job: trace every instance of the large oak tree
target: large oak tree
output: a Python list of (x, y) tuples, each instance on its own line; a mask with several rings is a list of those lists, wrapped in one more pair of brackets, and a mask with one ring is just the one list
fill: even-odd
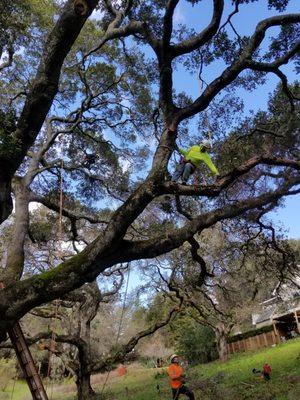
[[(180, 0), (138, 2), (131, 0), (124, 2), (70, 0), (57, 8), (52, 29), (41, 29), (40, 53), (38, 45), (28, 59), (38, 61), (38, 68), (30, 65), (28, 86), (17, 91), (18, 82), (8, 78), (10, 73), (22, 70), (23, 64), (12, 58), (1, 72), (7, 75), (4, 81), (16, 85), (14, 96), (9, 95), (3, 111), (5, 116), (1, 129), (0, 170), (1, 222), (12, 212), (11, 190), (14, 194), (15, 206), (13, 232), (3, 263), (3, 279), (6, 286), (0, 298), (1, 332), (6, 331), (8, 326), (38, 305), (56, 299), (88, 282), (92, 282), (101, 272), (118, 263), (153, 258), (174, 250), (219, 221), (230, 220), (257, 212), (264, 213), (275, 207), (281, 198), (298, 193), (300, 163), (297, 154), (299, 143), (297, 136), (296, 97), (281, 67), (297, 59), (300, 47), (298, 37), (300, 14), (284, 13), (289, 1), (268, 1), (269, 6), (279, 14), (260, 21), (249, 36), (240, 36), (233, 24), (242, 7), (250, 7), (255, 1), (234, 1), (232, 12), (226, 15), (223, 0), (211, 0), (212, 16), (208, 25), (198, 32), (174, 25), (174, 14)], [(245, 145), (242, 138), (239, 146), (232, 147), (234, 161), (227, 159), (219, 151), (220, 165), (224, 165), (217, 182), (200, 186), (185, 186), (170, 182), (167, 168), (177, 140), (193, 138), (188, 125), (191, 118), (213, 110), (221, 95), (239, 86), (250, 87), (261, 83), (268, 73), (276, 75), (280, 80), (285, 98), (285, 108), (290, 107), (289, 119), (276, 115), (270, 122), (267, 114), (254, 126), (245, 124), (246, 138), (255, 137), (256, 146)], [(36, 270), (33, 276), (21, 278), (28, 265), (26, 250), (30, 217), (29, 204), (35, 200), (55, 212), (59, 211), (58, 197), (43, 183), (43, 179), (56, 179), (62, 158), (64, 162), (65, 181), (73, 180), (63, 210), (63, 217), (70, 221), (73, 238), (78, 235), (77, 228), (83, 220), (93, 225), (94, 236), (83, 238), (85, 245), (83, 250), (65, 259), (49, 271)], [(223, 60), (224, 70), (208, 83), (197, 99), (192, 100), (188, 94), (177, 93), (174, 81), (174, 69), (182, 63), (192, 71), (202, 71), (214, 67), (214, 60)], [(155, 221), (156, 212), (166, 195), (192, 203), (191, 219), (184, 220), (175, 212), (172, 220), (162, 225)], [(79, 153), (92, 147), (99, 157), (98, 170), (92, 173), (83, 168)], [(128, 154), (134, 167), (142, 157), (146, 160), (142, 177), (136, 171), (129, 177), (124, 171), (124, 153)], [(91, 195), (102, 200), (95, 212), (77, 204)], [(137, 144), (127, 147), (134, 128), (139, 140), (148, 141), (148, 148), (139, 148)], [(86, 20), (98, 5), (100, 20), (92, 26)], [(202, 7), (201, 1), (186, 1), (192, 3), (200, 16)], [(115, 133), (105, 136), (100, 130), (100, 124)], [(264, 40), (274, 27), (280, 31), (268, 40)], [(87, 183), (89, 179), (98, 184), (93, 193)], [(56, 140), (61, 134), (68, 139), (59, 144)], [(81, 185), (88, 189), (84, 196), (80, 190)], [(227, 143), (226, 138), (216, 138), (219, 143)], [(154, 118), (154, 134), (151, 125), (151, 114)], [(151, 224), (147, 215), (154, 215)], [(86, 35), (82, 43), (80, 34)], [(114, 71), (108, 68), (115, 63)], [(265, 140), (271, 135), (272, 141)]]

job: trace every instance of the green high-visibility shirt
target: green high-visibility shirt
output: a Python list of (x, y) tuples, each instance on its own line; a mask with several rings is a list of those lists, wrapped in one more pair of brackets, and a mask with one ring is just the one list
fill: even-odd
[(179, 148), (180, 153), (184, 156), (187, 161), (191, 161), (191, 163), (195, 165), (197, 168), (200, 166), (201, 162), (204, 162), (211, 172), (215, 175), (219, 174), (219, 172), (215, 165), (213, 163), (208, 153), (206, 152), (201, 152), (201, 147), (197, 145), (195, 145), (186, 150)]

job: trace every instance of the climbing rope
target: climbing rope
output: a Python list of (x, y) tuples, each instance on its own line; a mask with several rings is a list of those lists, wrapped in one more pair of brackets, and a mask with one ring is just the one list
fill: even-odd
[[(116, 347), (118, 344), (121, 332), (125, 310), (127, 297), (128, 289), (129, 285), (130, 273), (130, 268), (131, 264), (129, 262), (128, 267), (128, 276), (125, 291), (124, 298), (123, 302), (121, 315), (118, 328), (115, 344)], [(100, 397), (102, 398), (103, 393), (110, 375), (110, 372), (112, 371), (108, 371), (102, 388)]]
[(62, 254), (61, 244), (62, 238), (62, 220), (63, 200), (63, 173), (64, 165), (63, 160), (61, 160), (60, 173), (60, 190), (59, 207), (59, 211), (58, 230), (58, 257), (61, 258)]
[(15, 389), (16, 379), (17, 378), (16, 375), (13, 379), (13, 385), (11, 395), (10, 400), (13, 400), (14, 393)]
[[(55, 353), (56, 347), (56, 333), (58, 329), (58, 312), (60, 304), (60, 300), (56, 300), (55, 303), (55, 314), (54, 318), (55, 324), (52, 328), (52, 331), (50, 345), (50, 351), (48, 364), (47, 377), (49, 381), (51, 378), (52, 362), (53, 354)], [(52, 379), (50, 387), (50, 400), (52, 400), (53, 394), (53, 389), (54, 383)]]
[[(209, 119), (207, 111), (208, 110), (204, 110), (203, 115), (204, 113), (204, 125), (206, 128), (208, 132), (208, 138), (211, 143), (212, 139), (212, 128)], [(205, 81), (202, 79), (201, 74), (202, 76), (202, 71), (203, 65), (201, 64), (197, 78), (199, 83), (199, 87), (200, 95), (202, 94)]]
[[(59, 211), (58, 226), (56, 238), (57, 246), (57, 254), (58, 258), (62, 258), (62, 250), (61, 246), (62, 236), (62, 221), (63, 199), (63, 169), (64, 167), (63, 160), (61, 160), (60, 169), (60, 178), (59, 189), (60, 193), (59, 198)], [(48, 365), (47, 376), (48, 382), (51, 378), (52, 360), (56, 347), (56, 333), (58, 329), (58, 313), (60, 304), (60, 300), (58, 298), (55, 302), (55, 306), (54, 325), (52, 325), (52, 331), (50, 345), (50, 349)], [(53, 389), (54, 383), (52, 380), (50, 388), (50, 400), (52, 400), (53, 394)]]

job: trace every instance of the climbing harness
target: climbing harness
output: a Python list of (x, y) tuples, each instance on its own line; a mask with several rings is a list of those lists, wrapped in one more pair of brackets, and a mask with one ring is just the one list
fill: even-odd
[(86, 153), (84, 158), (83, 165), (85, 167), (89, 169), (91, 166), (91, 165), (95, 163), (97, 159), (97, 155), (92, 153), (93, 154)]

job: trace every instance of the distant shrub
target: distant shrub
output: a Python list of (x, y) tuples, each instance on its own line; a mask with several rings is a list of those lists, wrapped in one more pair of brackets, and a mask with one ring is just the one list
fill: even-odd
[(215, 336), (214, 332), (209, 327), (201, 325), (192, 320), (186, 320), (179, 330), (177, 340), (177, 345), (179, 353), (185, 357), (189, 362), (191, 364), (206, 363), (214, 360), (218, 358), (216, 349)]

